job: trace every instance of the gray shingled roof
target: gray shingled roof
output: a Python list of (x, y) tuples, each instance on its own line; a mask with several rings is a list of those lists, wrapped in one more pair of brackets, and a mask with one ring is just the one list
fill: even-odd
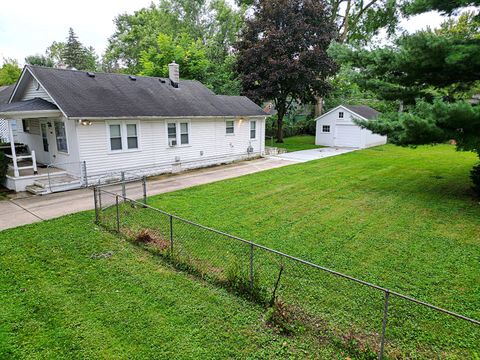
[(9, 102), (8, 101), (14, 89), (15, 85), (11, 85), (7, 86), (0, 86), (0, 104), (4, 104)]
[(234, 96), (220, 96), (216, 95), (198, 81), (186, 80), (181, 80), (177, 89), (171, 86), (169, 80), (152, 77), (137, 76), (134, 82), (128, 75), (105, 73), (95, 73), (95, 77), (89, 77), (85, 71), (58, 69), (35, 66), (26, 66), (44, 87), (59, 107), (68, 117), (81, 118), (135, 117), (152, 116), (166, 117), (189, 116), (261, 116), (266, 115), (261, 108), (246, 97)]
[(0, 113), (20, 112), (29, 111), (59, 110), (57, 106), (45, 100), (38, 98), (33, 99), (24, 101), (2, 104), (0, 104)]
[(344, 105), (344, 107), (357, 114), (367, 119), (373, 119), (380, 115), (381, 113), (374, 109), (368, 106), (362, 105)]

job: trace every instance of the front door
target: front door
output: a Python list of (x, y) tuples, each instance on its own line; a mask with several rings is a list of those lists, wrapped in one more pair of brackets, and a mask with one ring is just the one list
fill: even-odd
[(48, 165), (54, 162), (55, 158), (56, 151), (55, 144), (55, 138), (53, 125), (53, 121), (44, 120), (40, 122), (41, 141), (41, 153), (38, 160)]

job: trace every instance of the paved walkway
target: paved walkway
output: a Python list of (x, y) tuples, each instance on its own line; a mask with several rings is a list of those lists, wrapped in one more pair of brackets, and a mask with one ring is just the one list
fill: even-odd
[(291, 152), (273, 156), (274, 158), (291, 161), (298, 162), (305, 162), (338, 155), (358, 150), (357, 148), (350, 148), (328, 147), (324, 147), (326, 148), (321, 148)]
[[(179, 174), (158, 176), (148, 180), (147, 188), (148, 196), (174, 191), (198, 185), (209, 183), (297, 163), (309, 161), (342, 154), (356, 150), (349, 148), (321, 148), (317, 149), (298, 151), (260, 159), (235, 163), (211, 168), (201, 169)], [(0, 201), (0, 231), (5, 229), (53, 218), (94, 208), (92, 189), (80, 189), (66, 192), (62, 192), (41, 196), (34, 196), (24, 193), (20, 193), (10, 200)], [(141, 198), (142, 190), (138, 183), (132, 183), (127, 186), (127, 197)], [(118, 187), (113, 191), (119, 191)]]
[[(0, 230), (14, 227), (61, 216), (94, 208), (92, 189), (80, 189), (66, 192), (62, 192), (41, 196), (32, 196), (25, 193), (20, 193), (10, 200), (0, 201)], [(182, 189), (194, 186), (236, 177), (293, 164), (294, 161), (277, 158), (263, 158), (255, 160), (246, 161), (215, 167), (195, 170), (180, 174), (159, 176), (149, 180), (147, 186), (148, 196)], [(141, 198), (141, 188), (138, 183), (127, 185), (127, 197)]]

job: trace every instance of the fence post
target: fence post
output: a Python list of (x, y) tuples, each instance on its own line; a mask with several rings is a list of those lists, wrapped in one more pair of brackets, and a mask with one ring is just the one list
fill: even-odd
[(120, 196), (116, 195), (116, 213), (117, 229), (117, 233), (120, 233), (120, 221), (119, 204), (119, 197)]
[(385, 338), (386, 329), (387, 323), (388, 311), (389, 301), (390, 291), (386, 289), (385, 294), (384, 307), (383, 318), (382, 327), (381, 340), (379, 358), (381, 360), (383, 359), (384, 352)]
[(87, 168), (86, 161), (83, 161), (82, 164), (83, 168), (84, 178), (85, 187), (88, 187), (88, 183)]
[(147, 193), (146, 180), (146, 176), (143, 176), (142, 180), (143, 192), (143, 201), (146, 206), (147, 203)]
[(173, 225), (173, 217), (174, 216), (170, 215), (170, 256), (173, 258)]
[(254, 258), (254, 246), (251, 242), (250, 247), (250, 268), (249, 266), (250, 272), (249, 270), (250, 278), (250, 289), (252, 292), (253, 294), (254, 284), (254, 262), (253, 264)]
[(124, 201), (125, 201), (126, 195), (125, 177), (125, 173), (123, 170), (121, 173), (122, 195)]
[(102, 203), (101, 192), (102, 192), (101, 188), (99, 188), (95, 187), (97, 188), (98, 198), (98, 203), (100, 212), (101, 214), (102, 208)]
[(97, 188), (95, 185), (93, 188), (94, 197), (95, 213), (95, 221), (97, 225), (99, 222), (99, 217), (97, 193)]

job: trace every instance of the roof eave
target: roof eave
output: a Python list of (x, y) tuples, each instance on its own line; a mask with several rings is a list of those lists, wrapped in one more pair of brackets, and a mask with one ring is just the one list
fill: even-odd
[(33, 110), (31, 111), (14, 111), (0, 112), (0, 118), (7, 119), (13, 119), (11, 120), (26, 118), (37, 118), (54, 117), (61, 116), (62, 112), (59, 110)]

